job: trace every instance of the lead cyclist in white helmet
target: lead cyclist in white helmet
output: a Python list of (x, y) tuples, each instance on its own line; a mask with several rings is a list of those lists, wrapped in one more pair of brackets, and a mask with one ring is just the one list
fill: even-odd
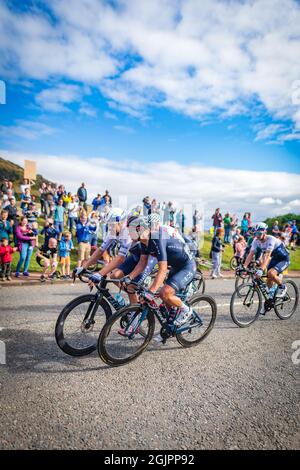
[(264, 223), (258, 223), (255, 228), (255, 238), (251, 245), (250, 252), (244, 264), (244, 268), (247, 268), (253, 259), (257, 248), (260, 248), (263, 252), (262, 260), (260, 263), (260, 268), (256, 272), (257, 277), (261, 277), (265, 269), (267, 269), (267, 285), (270, 290), (275, 282), (278, 286), (277, 297), (284, 297), (286, 293), (286, 286), (282, 283), (282, 279), (279, 275), (288, 268), (290, 261), (290, 256), (282, 241), (274, 236), (267, 234), (268, 225)]

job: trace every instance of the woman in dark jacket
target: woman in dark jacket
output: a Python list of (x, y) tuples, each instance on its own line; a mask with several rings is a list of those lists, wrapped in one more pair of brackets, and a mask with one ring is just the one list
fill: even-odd
[(24, 262), (24, 269), (23, 276), (30, 276), (28, 271), (30, 263), (31, 258), (36, 241), (37, 236), (33, 233), (32, 229), (28, 225), (28, 221), (26, 217), (22, 217), (20, 223), (16, 229), (16, 238), (18, 246), (18, 249), (20, 253), (20, 258), (16, 270), (15, 277), (19, 277), (20, 271)]

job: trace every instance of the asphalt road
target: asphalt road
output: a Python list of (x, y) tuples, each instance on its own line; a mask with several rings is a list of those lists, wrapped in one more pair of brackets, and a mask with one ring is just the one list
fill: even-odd
[(6, 364), (0, 365), (0, 449), (7, 449), (188, 449), (300, 449), (299, 416), (299, 366), (292, 362), (292, 343), (300, 339), (299, 309), (290, 321), (280, 321), (273, 311), (247, 329), (240, 329), (232, 323), (229, 312), (230, 297), (233, 290), (233, 280), (220, 280), (207, 282), (207, 292), (214, 296), (219, 306), (217, 322), (213, 331), (200, 346), (184, 350), (174, 338), (158, 349), (152, 343), (149, 348), (139, 359), (124, 367), (110, 368), (102, 363), (97, 354), (77, 359), (65, 355), (57, 347), (54, 337), (54, 327), (58, 314), (67, 301), (87, 291), (87, 287), (79, 283), (74, 286), (63, 284), (4, 288), (0, 289), (0, 350), (6, 349)]

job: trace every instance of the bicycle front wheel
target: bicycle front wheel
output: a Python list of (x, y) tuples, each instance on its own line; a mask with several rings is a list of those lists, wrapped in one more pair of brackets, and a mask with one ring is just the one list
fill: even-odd
[(287, 292), (284, 298), (277, 298), (275, 304), (274, 309), (277, 316), (282, 320), (286, 320), (292, 317), (296, 310), (299, 302), (299, 291), (297, 285), (291, 280), (286, 280), (285, 284), (287, 288)]
[(137, 358), (147, 347), (153, 336), (155, 327), (155, 319), (152, 311), (148, 310), (147, 315), (140, 324), (141, 317), (144, 313), (144, 308), (139, 304), (132, 305), (121, 310), (112, 315), (105, 325), (100, 334), (98, 341), (98, 352), (101, 359), (108, 365), (116, 367), (126, 364)]
[(253, 284), (249, 283), (250, 284), (243, 284), (236, 289), (232, 296), (230, 306), (230, 311), (232, 319), (236, 325), (242, 328), (248, 327), (249, 326), (256, 321), (259, 316), (262, 306), (262, 296), (260, 292)]
[(212, 297), (199, 294), (196, 294), (187, 301), (193, 312), (193, 317), (179, 329), (184, 329), (183, 332), (176, 334), (176, 339), (182, 346), (186, 348), (198, 345), (212, 330), (216, 320), (217, 312), (217, 307), (216, 303)]
[(106, 321), (112, 314), (111, 308), (106, 301), (102, 299), (97, 307), (95, 314), (92, 319), (92, 314), (96, 308), (95, 301), (95, 295), (90, 294), (80, 296), (66, 305), (60, 314), (57, 320), (55, 330), (55, 336), (57, 344), (62, 351), (69, 355), (78, 357), (88, 355), (97, 349), (97, 340), (100, 332)]

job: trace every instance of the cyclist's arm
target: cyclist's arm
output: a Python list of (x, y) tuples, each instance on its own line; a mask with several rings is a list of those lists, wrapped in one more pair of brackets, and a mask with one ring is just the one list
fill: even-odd
[(149, 290), (152, 292), (156, 292), (162, 285), (165, 279), (167, 272), (168, 268), (168, 264), (167, 261), (162, 261), (158, 263), (159, 268), (156, 276), (155, 277), (154, 281)]
[(249, 255), (248, 255), (244, 264), (244, 268), (248, 268), (249, 265), (252, 261), (254, 257), (255, 253), (256, 252), (251, 249)]
[(132, 279), (133, 279), (143, 272), (147, 265), (149, 255), (141, 255), (140, 259), (134, 270), (130, 273), (129, 277)]
[(103, 251), (101, 248), (97, 248), (94, 252), (90, 258), (82, 263), (82, 267), (85, 269), (88, 269), (89, 266), (96, 264), (97, 260), (100, 259), (103, 253)]
[(103, 276), (108, 274), (114, 269), (124, 262), (126, 257), (122, 255), (117, 255), (117, 256), (113, 258), (110, 262), (99, 271), (99, 274), (103, 275)]

